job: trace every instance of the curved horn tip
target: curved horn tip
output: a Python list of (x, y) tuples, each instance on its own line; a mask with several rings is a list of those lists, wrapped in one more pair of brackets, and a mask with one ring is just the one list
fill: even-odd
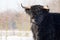
[(21, 2), (21, 7), (24, 8), (22, 4)]
[(29, 6), (25, 7), (22, 5), (22, 4), (21, 2), (21, 7), (26, 9), (30, 9), (30, 7)]

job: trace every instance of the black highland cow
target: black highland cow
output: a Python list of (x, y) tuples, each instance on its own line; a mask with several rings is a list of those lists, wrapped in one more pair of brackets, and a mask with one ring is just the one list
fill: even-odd
[(31, 18), (32, 27), (31, 27), (33, 34), (34, 40), (60, 40), (60, 14), (58, 13), (50, 13), (48, 8), (45, 7), (41, 5), (34, 5), (30, 7), (32, 8), (28, 8), (21, 5), (25, 10), (27, 14), (29, 14)]

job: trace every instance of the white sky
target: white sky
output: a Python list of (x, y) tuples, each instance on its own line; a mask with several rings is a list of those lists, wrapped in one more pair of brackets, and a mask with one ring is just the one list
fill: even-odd
[[(1, 11), (5, 11), (11, 9), (12, 10), (22, 11), (22, 9), (20, 5), (22, 3), (24, 6), (30, 5), (31, 6), (31, 5), (35, 5), (36, 4), (46, 5), (47, 3), (49, 3), (49, 0), (0, 0), (0, 13)], [(51, 1), (51, 0), (50, 0)]]
[(17, 5), (18, 1), (16, 0), (0, 0), (0, 11), (4, 11), (9, 9), (13, 9), (14, 10), (15, 9), (16, 11), (18, 6)]

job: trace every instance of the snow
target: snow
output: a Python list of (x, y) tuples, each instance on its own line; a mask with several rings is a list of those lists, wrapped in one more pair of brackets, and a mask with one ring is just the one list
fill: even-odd
[[(4, 30), (0, 30), (0, 40), (33, 40), (32, 32), (30, 31), (23, 31), (13, 30), (15, 31), (11, 30), (7, 30), (9, 31)], [(27, 37), (26, 35), (27, 33)]]

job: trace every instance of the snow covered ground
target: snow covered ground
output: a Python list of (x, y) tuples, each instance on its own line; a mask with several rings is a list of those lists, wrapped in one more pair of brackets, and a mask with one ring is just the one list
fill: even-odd
[(2, 39), (1, 37), (0, 40), (33, 40), (33, 38), (31, 37), (24, 37), (12, 36), (8, 36), (7, 38), (3, 36), (2, 35)]
[(33, 40), (32, 33), (31, 31), (23, 31), (13, 30), (15, 31), (11, 30), (5, 31), (7, 30), (3, 31), (5, 30), (0, 30), (0, 40)]

